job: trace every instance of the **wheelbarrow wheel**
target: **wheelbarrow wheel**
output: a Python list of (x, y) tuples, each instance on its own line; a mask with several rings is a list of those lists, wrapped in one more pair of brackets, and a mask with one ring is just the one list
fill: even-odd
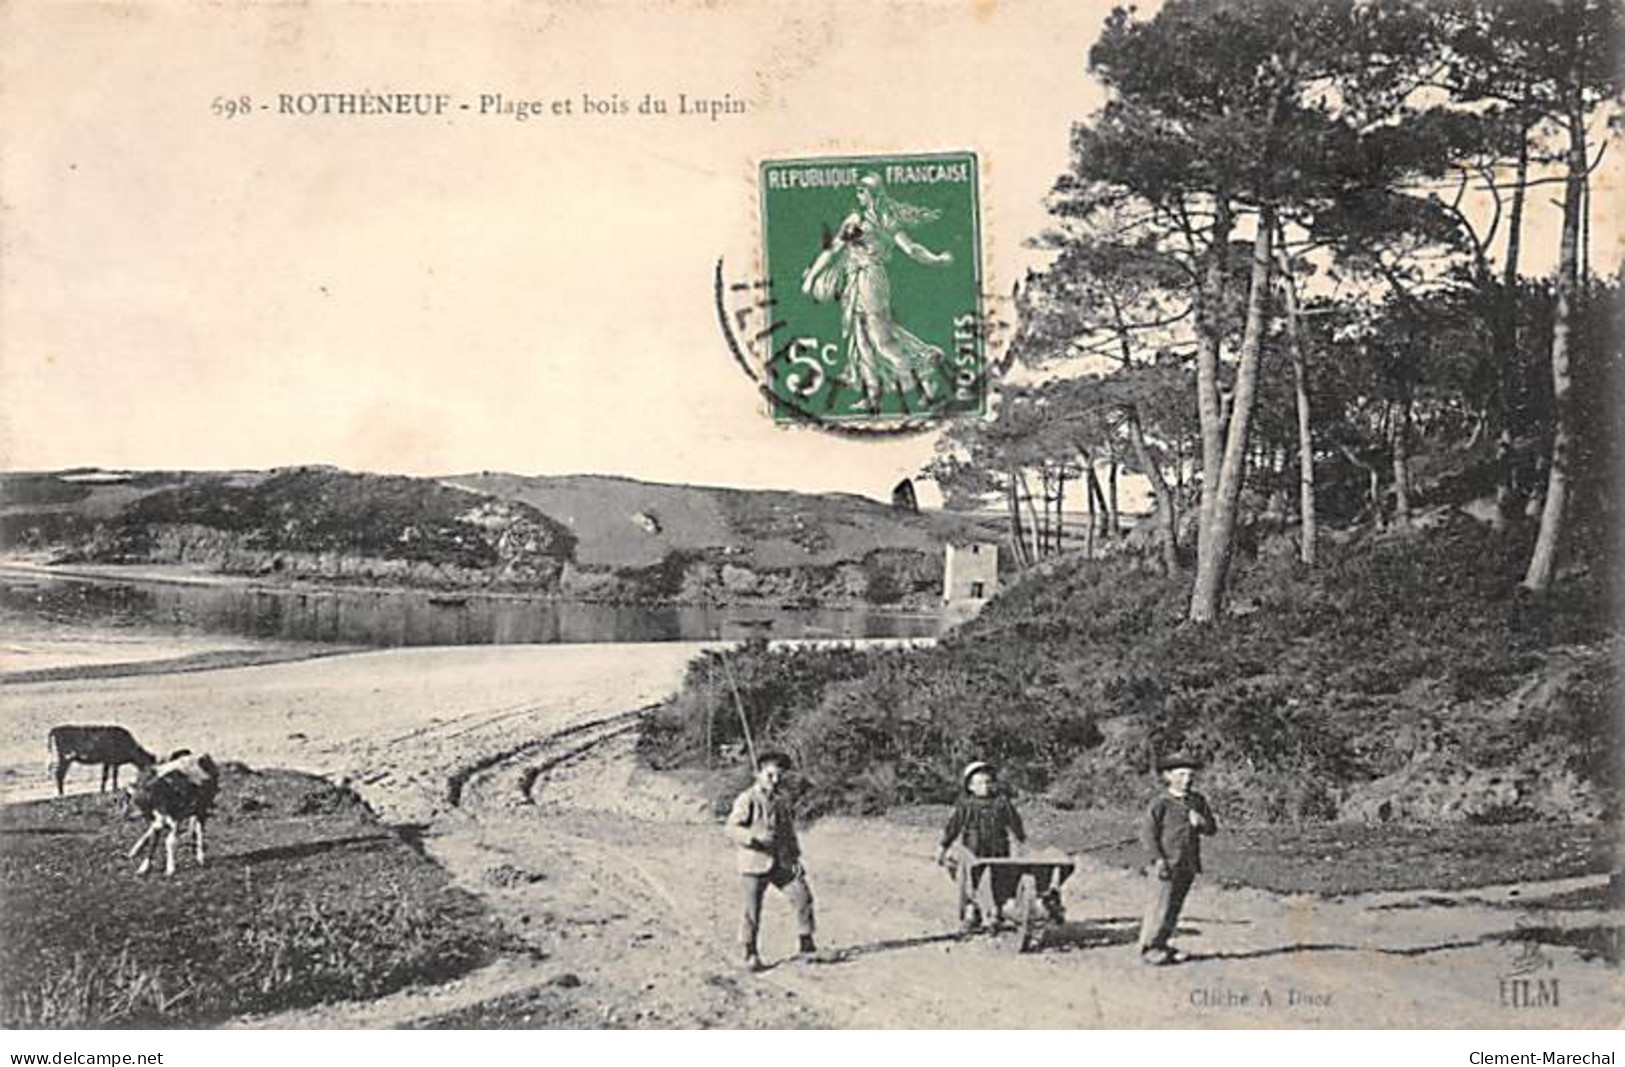
[(1053, 888), (1040, 896), (1040, 900), (1050, 922), (1060, 925), (1066, 923), (1066, 911), (1058, 888)]
[(1028, 873), (1020, 879), (1009, 917), (1013, 923), (1013, 928), (1001, 941), (1011, 952), (1024, 953), (1036, 948), (1042, 933), (1039, 915), (1039, 896), (1034, 876)]
[(1042, 936), (1042, 920), (1040, 916), (1040, 905), (1035, 876), (1030, 874), (1023, 877), (1018, 890), (1017, 911), (1018, 931), (1020, 935), (1020, 952), (1027, 952), (1037, 948)]

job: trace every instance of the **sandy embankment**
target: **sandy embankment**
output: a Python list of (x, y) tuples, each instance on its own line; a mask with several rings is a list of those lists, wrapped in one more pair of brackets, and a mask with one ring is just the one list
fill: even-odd
[(13, 552), (0, 554), (0, 574), (16, 577), (69, 578), (96, 581), (222, 586), (260, 586), (268, 583), (246, 576), (223, 574), (202, 564), (158, 564), (92, 563), (58, 564), (50, 562), (50, 553)]
[[(0, 645), (0, 676), (31, 675), (41, 672), (62, 673), (97, 670), (119, 665), (137, 665), (148, 666), (213, 654), (223, 656), (248, 652), (243, 641), (208, 637), (193, 639), (137, 634), (98, 636), (41, 634), (11, 632)], [(287, 658), (297, 658), (297, 654), (290, 651)]]

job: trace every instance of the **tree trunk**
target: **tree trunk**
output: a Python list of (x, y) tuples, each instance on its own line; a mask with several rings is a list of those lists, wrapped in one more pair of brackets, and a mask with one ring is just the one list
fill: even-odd
[(1591, 274), (1590, 261), (1591, 237), (1591, 192), (1589, 178), (1589, 170), (1582, 175), (1581, 208), (1581, 234), (1577, 276), (1579, 287), (1583, 288), (1589, 284)]
[(1099, 532), (1104, 540), (1109, 534), (1108, 520), (1109, 508), (1106, 495), (1098, 477), (1098, 473), (1091, 469), (1091, 486), (1095, 501)]
[(1573, 82), (1568, 118), (1570, 139), (1551, 351), (1554, 416), (1555, 422), (1547, 474), (1548, 482), (1537, 539), (1522, 585), (1535, 592), (1546, 592), (1551, 586), (1564, 533), (1572, 448), (1572, 409), (1570, 363), (1571, 334), (1577, 296), (1579, 266), (1578, 247), (1587, 165), (1584, 104), (1581, 93), (1578, 57), (1571, 74)]
[(1022, 523), (1020, 515), (1017, 485), (1015, 473), (1012, 469), (1007, 471), (1007, 500), (1010, 528), (1010, 534), (1014, 558), (1019, 566), (1026, 567), (1031, 561), (1027, 558)]
[(1369, 507), (1372, 513), (1374, 525), (1380, 528), (1383, 524), (1382, 500), (1380, 486), (1380, 475), (1376, 467), (1362, 458), (1347, 445), (1340, 442), (1336, 446), (1350, 462), (1367, 473)]
[(1089, 501), (1090, 526), (1089, 551), (1092, 557), (1094, 550), (1096, 534), (1103, 532), (1105, 515), (1107, 511), (1106, 499), (1091, 455), (1084, 452), (1087, 475), (1087, 493)]
[(1018, 469), (1017, 474), (1019, 481), (1021, 496), (1025, 498), (1031, 527), (1031, 558), (1035, 561), (1040, 560), (1043, 554), (1040, 545), (1040, 523), (1029, 486), (1026, 479), (1024, 471)]
[(1516, 511), (1518, 494), (1513, 444), (1510, 397), (1513, 371), (1518, 349), (1518, 317), (1517, 302), (1521, 237), (1529, 164), (1529, 129), (1520, 130), (1519, 152), (1509, 220), (1509, 234), (1497, 317), (1494, 324), (1495, 396), (1493, 407), (1497, 424), (1496, 455), (1495, 459), (1497, 482), (1492, 524), (1497, 531), (1505, 530), (1512, 514)]
[(1056, 552), (1065, 551), (1064, 541), (1065, 533), (1065, 516), (1064, 512), (1065, 488), (1067, 478), (1066, 467), (1063, 461), (1057, 468), (1056, 511)]
[(1131, 407), (1127, 411), (1127, 420), (1131, 442), (1137, 461), (1152, 487), (1156, 509), (1156, 521), (1163, 565), (1169, 575), (1178, 571), (1177, 536), (1177, 517), (1172, 493), (1146, 442), (1137, 409)]
[(1300, 538), (1300, 559), (1306, 566), (1314, 567), (1317, 556), (1318, 525), (1315, 496), (1315, 472), (1307, 362), (1295, 284), (1286, 250), (1283, 233), (1278, 255), (1283, 282), (1289, 349), (1294, 375), (1298, 437)]
[(1046, 466), (1040, 465), (1039, 472), (1041, 507), (1034, 503), (1031, 495), (1028, 496), (1029, 506), (1034, 522), (1034, 545), (1036, 553), (1041, 560), (1049, 552), (1050, 511), (1049, 502), (1049, 473)]
[[(1125, 410), (1133, 449), (1144, 476), (1151, 482), (1156, 503), (1159, 537), (1163, 545), (1163, 563), (1168, 574), (1177, 571), (1177, 544), (1173, 503), (1159, 466), (1153, 459), (1145, 441), (1138, 408), (1131, 404)], [(1133, 351), (1129, 328), (1115, 299), (1112, 305), (1123, 367), (1128, 368), (1134, 365)], [(1120, 523), (1116, 452), (1113, 448), (1110, 472), (1110, 511), (1112, 536), (1118, 535)]]
[(1183, 435), (1176, 435), (1177, 442), (1176, 446), (1175, 485), (1176, 494), (1182, 499), (1185, 489), (1185, 477), (1184, 473), (1187, 455), (1185, 444), (1185, 439)]
[(1085, 488), (1088, 522), (1086, 537), (1086, 556), (1092, 559), (1094, 555), (1097, 514), (1095, 502), (1095, 476), (1091, 462), (1086, 457), (1084, 466)]
[(1215, 200), (1215, 215), (1205, 275), (1199, 292), (1196, 321), (1197, 345), (1197, 396), (1201, 443), (1200, 530), (1206, 531), (1210, 523), (1221, 476), (1224, 420), (1219, 389), (1220, 354), (1223, 328), (1222, 317), (1225, 294), (1225, 260), (1233, 225), (1228, 198), (1221, 194)]
[(1056, 471), (1046, 462), (1042, 467), (1043, 475), (1043, 551), (1049, 555), (1054, 555), (1061, 550), (1061, 514), (1058, 507), (1054, 507), (1056, 496), (1055, 481)]
[(1120, 537), (1121, 533), (1118, 477), (1119, 463), (1114, 449), (1108, 460), (1108, 535), (1114, 539)]
[(1261, 207), (1254, 246), (1246, 316), (1218, 491), (1213, 496), (1211, 515), (1204, 516), (1198, 547), (1198, 564), (1188, 618), (1197, 623), (1211, 622), (1217, 615), (1230, 560), (1245, 457), (1258, 380), (1258, 367), (1263, 333), (1266, 323), (1266, 302), (1272, 270), (1272, 240), (1275, 227), (1274, 211), (1268, 204)]
[[(1544, 492), (1531, 492), (1525, 504), (1523, 518), (1537, 521), (1542, 514), (1544, 502)], [(1536, 455), (1531, 480), (1531, 485), (1539, 485), (1546, 482), (1550, 456), (1548, 452), (1542, 452)]]
[(1409, 531), (1411, 527), (1410, 489), (1408, 476), (1409, 468), (1409, 445), (1411, 418), (1411, 399), (1410, 390), (1407, 385), (1402, 391), (1402, 399), (1397, 403), (1394, 417), (1391, 424), (1392, 463), (1395, 499), (1394, 524), (1399, 531)]

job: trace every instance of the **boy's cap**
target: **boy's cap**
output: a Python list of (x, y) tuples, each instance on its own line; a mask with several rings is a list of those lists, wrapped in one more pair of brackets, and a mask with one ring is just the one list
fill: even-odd
[(1186, 768), (1194, 770), (1203, 768), (1205, 764), (1199, 757), (1188, 753), (1176, 753), (1159, 759), (1157, 766), (1159, 773), (1181, 768)]
[(978, 772), (996, 773), (993, 764), (982, 761), (973, 761), (966, 765), (961, 774), (962, 785), (968, 785), (970, 778)]

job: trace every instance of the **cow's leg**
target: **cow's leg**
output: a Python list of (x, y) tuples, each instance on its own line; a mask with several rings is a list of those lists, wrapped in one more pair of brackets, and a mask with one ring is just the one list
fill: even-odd
[(58, 795), (60, 797), (64, 795), (64, 786), (65, 778), (70, 761), (66, 758), (58, 756), (54, 774)]
[(121, 765), (117, 763), (110, 764), (111, 770), (111, 783), (113, 790), (117, 791), (118, 785), (119, 771)]
[(151, 868), (152, 853), (156, 850), (157, 843), (155, 837), (162, 827), (162, 819), (155, 814), (150, 825), (129, 852), (130, 859), (136, 857), (150, 841), (152, 847), (148, 849), (148, 854), (137, 867), (137, 875), (145, 875)]
[(179, 823), (171, 818), (166, 818), (167, 830), (164, 839), (166, 857), (165, 876), (172, 876), (175, 871), (176, 840), (179, 834)]
[(157, 832), (157, 825), (155, 821), (154, 823), (149, 825), (145, 831), (131, 848), (128, 854), (129, 858), (134, 858), (147, 843), (152, 836)]
[(101, 767), (101, 780), (99, 792), (106, 792), (108, 787), (109, 775), (113, 770), (116, 765), (104, 763)]

